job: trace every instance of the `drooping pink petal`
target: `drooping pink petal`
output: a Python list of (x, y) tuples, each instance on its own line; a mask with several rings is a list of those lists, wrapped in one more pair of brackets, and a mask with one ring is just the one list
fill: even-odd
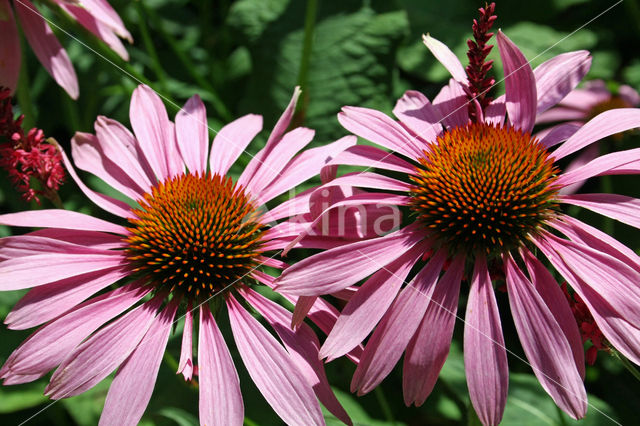
[(440, 113), (440, 121), (444, 123), (447, 128), (459, 127), (466, 125), (469, 121), (468, 108), (467, 110), (468, 99), (461, 84), (450, 78), (449, 84), (443, 87), (433, 101), (433, 105)]
[[(245, 174), (244, 172), (238, 181), (240, 185), (246, 184), (247, 191), (253, 194), (259, 194), (272, 182), (280, 176), (285, 165), (302, 149), (311, 142), (315, 134), (314, 130), (302, 127), (299, 127), (283, 135), (277, 144), (275, 142), (268, 155), (261, 155), (262, 161), (249, 181), (244, 180)], [(265, 146), (262, 151), (266, 150)]]
[(420, 92), (409, 90), (396, 102), (393, 112), (400, 120), (404, 124), (418, 136), (426, 141), (435, 141), (437, 136), (442, 132), (442, 127), (440, 123), (440, 117), (439, 113), (429, 101), (427, 97)]
[(583, 125), (579, 122), (569, 122), (550, 127), (539, 132), (534, 136), (539, 140), (540, 144), (546, 148), (549, 148), (567, 140), (571, 136), (576, 133), (578, 129)]
[(114, 251), (108, 254), (78, 254), (58, 253), (40, 254), (6, 260), (0, 263), (0, 274), (3, 278), (0, 288), (3, 291), (35, 287), (90, 272), (108, 269), (122, 265), (125, 258), (124, 253)]
[(346, 136), (334, 142), (315, 148), (307, 149), (289, 161), (279, 174), (269, 185), (264, 188), (258, 196), (262, 203), (266, 203), (277, 196), (319, 174), (322, 168), (328, 160), (334, 157), (348, 147), (354, 146), (357, 142), (356, 136)]
[(49, 384), (45, 390), (45, 394), (53, 399), (57, 399), (77, 395), (93, 387), (107, 376), (129, 356), (137, 346), (155, 319), (156, 313), (163, 300), (163, 296), (156, 296), (152, 300), (137, 307), (91, 336), (72, 351), (54, 373)]
[(343, 185), (348, 186), (357, 186), (363, 188), (370, 188), (389, 191), (393, 191), (408, 192), (410, 188), (410, 184), (400, 180), (370, 172), (365, 171), (363, 172), (355, 172), (346, 174), (335, 179), (321, 186), (318, 189), (326, 187)]
[(126, 29), (121, 19), (114, 9), (109, 4), (106, 0), (82, 0), (82, 6), (88, 10), (92, 15), (113, 29), (119, 36), (132, 42), (132, 38), (130, 34)]
[(206, 109), (202, 101), (198, 95), (193, 95), (186, 103), (177, 114), (175, 118), (176, 133), (179, 151), (190, 173), (198, 173), (202, 174), (206, 171), (208, 148), (208, 130)]
[(467, 84), (467, 75), (463, 66), (455, 54), (443, 43), (427, 34), (423, 36), (423, 42), (440, 63), (448, 70), (453, 78), (461, 84)]
[[(593, 144), (580, 152), (567, 166), (564, 173), (559, 177), (561, 178), (566, 174), (568, 174), (599, 157), (600, 151), (598, 144)], [(558, 194), (563, 195), (568, 195), (576, 193), (582, 186), (586, 182), (583, 180), (580, 180), (566, 185), (559, 189)], [(620, 169), (616, 167), (609, 169), (608, 174), (617, 174), (619, 169), (622, 174), (631, 172), (635, 167), (640, 171), (640, 166), (637, 166), (632, 163), (628, 163), (626, 164), (620, 165)]]
[(317, 336), (307, 324), (302, 324), (293, 331), (290, 326), (292, 319), (291, 313), (282, 307), (254, 291), (246, 288), (242, 293), (245, 298), (269, 323), (279, 336), (291, 358), (313, 389), (318, 398), (329, 411), (346, 424), (351, 425), (352, 423), (348, 415), (335, 396), (328, 382), (324, 368), (318, 354), (320, 345)]
[(537, 105), (536, 81), (532, 70), (528, 62), (522, 53), (514, 43), (499, 29), (497, 36), (498, 45), (502, 62), (504, 68), (505, 82), (505, 94), (506, 108), (510, 123), (516, 128), (528, 133), (532, 130), (535, 122)]
[(392, 150), (414, 160), (421, 156), (422, 152), (420, 145), (402, 126), (383, 113), (376, 110), (365, 108), (348, 106), (343, 108), (342, 112), (338, 114), (338, 120), (342, 126), (356, 135), (380, 145), (385, 148)]
[(391, 371), (401, 356), (419, 325), (431, 300), (431, 298), (447, 255), (444, 250), (439, 250), (429, 261), (426, 265), (400, 293), (392, 305), (384, 316), (366, 345), (361, 360), (357, 367), (351, 382), (351, 392), (357, 390), (359, 395), (367, 393), (374, 389)]
[(508, 390), (508, 369), (506, 352), (499, 313), (485, 258), (479, 255), (476, 259), (466, 308), (464, 334), (464, 360), (467, 383), (472, 404), (478, 416), (484, 425), (496, 425), (500, 423), (505, 407)]
[(84, 194), (98, 206), (106, 211), (123, 218), (128, 218), (132, 215), (130, 206), (122, 201), (116, 199), (112, 197), (94, 191), (84, 184), (75, 171), (73, 165), (66, 155), (64, 151), (60, 149), (64, 164), (67, 171)]
[(347, 353), (363, 341), (378, 323), (394, 300), (411, 269), (428, 248), (425, 244), (418, 244), (406, 252), (404, 255), (377, 272), (361, 286), (343, 309), (335, 324), (321, 348), (320, 357), (330, 360), (337, 358)]
[(484, 120), (486, 123), (498, 125), (502, 126), (505, 122), (506, 114), (505, 95), (501, 95), (490, 103), (485, 109), (484, 114)]
[(551, 154), (556, 161), (592, 143), (608, 136), (634, 128), (640, 127), (640, 110), (633, 108), (619, 108), (605, 111), (592, 119), (583, 126), (563, 144)]
[(584, 378), (585, 372), (585, 368), (584, 349), (577, 323), (568, 302), (559, 285), (546, 267), (528, 250), (522, 248), (521, 253), (532, 283), (538, 293), (542, 298), (562, 330), (572, 350), (576, 367), (581, 377)]
[(403, 368), (403, 393), (405, 404), (409, 407), (413, 402), (417, 406), (422, 405), (433, 389), (449, 351), (455, 324), (460, 284), (464, 269), (464, 256), (457, 256), (452, 262), (446, 272), (435, 287), (431, 300), (417, 329), (410, 341), (405, 352)]
[(0, 260), (6, 260), (39, 254), (61, 253), (72, 254), (113, 254), (113, 251), (76, 244), (65, 241), (39, 236), (26, 235), (16, 235), (18, 236), (6, 237), (0, 240)]
[(585, 83), (582, 88), (573, 90), (563, 99), (560, 105), (563, 106), (588, 112), (592, 107), (599, 103), (605, 102), (611, 98), (611, 93), (603, 80), (592, 80)]
[[(640, 288), (637, 284), (640, 280), (640, 272), (608, 254), (595, 250), (587, 246), (559, 238), (554, 235), (546, 233), (543, 238), (535, 239), (536, 244), (555, 267), (569, 282), (572, 275), (578, 276), (584, 283), (603, 296), (620, 314), (624, 318), (634, 326), (640, 327), (640, 313), (637, 308), (640, 304)], [(582, 296), (584, 289), (571, 283), (575, 290)], [(562, 264), (556, 261), (559, 256), (562, 260)], [(565, 265), (570, 269), (571, 276), (567, 272)]]
[(582, 122), (587, 118), (586, 111), (574, 108), (566, 107), (561, 104), (560, 105), (545, 111), (537, 116), (536, 121), (537, 124), (559, 122), (573, 121)]
[(26, 227), (54, 228), (78, 230), (97, 231), (126, 235), (129, 232), (123, 227), (101, 219), (73, 211), (53, 209), (42, 209), (44, 210), (27, 211), (0, 215), (0, 224), (11, 226)]
[(541, 384), (557, 405), (575, 419), (584, 418), (587, 408), (587, 397), (582, 379), (578, 371), (574, 366), (574, 357), (570, 346), (562, 330), (544, 301), (510, 256), (506, 255), (504, 259), (506, 279), (511, 310), (521, 344), (536, 376)]
[(590, 68), (592, 59), (588, 51), (582, 50), (558, 55), (546, 61), (535, 68), (534, 73), (537, 91), (537, 115), (551, 107), (557, 104), (580, 83)]
[(298, 327), (303, 321), (306, 317), (310, 310), (316, 302), (318, 298), (317, 296), (300, 296), (296, 301), (293, 314), (292, 313), (291, 327), (294, 328)]
[(148, 404), (152, 394), (172, 326), (174, 317), (178, 306), (177, 299), (174, 299), (153, 321), (148, 330), (136, 348), (120, 367), (108, 391), (99, 423), (100, 426), (106, 426), (137, 425), (141, 418)]
[[(48, 239), (52, 239), (77, 245), (81, 245), (88, 248), (105, 250), (125, 248), (126, 243), (124, 243), (122, 237), (117, 235), (94, 231), (84, 231), (54, 228), (44, 228), (19, 236), (22, 237), (39, 237)], [(16, 237), (6, 237), (9, 238), (18, 238)]]
[[(329, 294), (347, 287), (370, 275), (384, 266), (394, 261), (422, 239), (422, 235), (415, 233), (412, 229), (404, 228), (389, 235), (382, 237), (350, 244), (325, 251), (307, 258), (286, 269), (275, 283), (280, 291), (293, 295), (304, 295), (308, 296)], [(331, 275), (325, 272), (332, 271)]]
[(225, 175), (236, 160), (245, 150), (248, 145), (262, 129), (263, 123), (262, 116), (258, 115), (250, 114), (237, 119), (223, 127), (216, 135), (212, 143), (209, 161), (211, 172)]
[(221, 333), (206, 303), (200, 306), (200, 322), (198, 342), (199, 411), (199, 420), (202, 425), (223, 426), (242, 425), (244, 420), (244, 408), (238, 375), (227, 346)]
[(115, 317), (141, 299), (150, 292), (150, 288), (142, 288), (138, 285), (133, 284), (114, 290), (92, 299), (80, 305), (70, 312), (36, 331), (11, 354), (0, 372), (0, 376), (4, 378), (15, 375), (44, 374), (58, 365), (68, 356), (71, 351), (104, 323)]
[(90, 296), (128, 275), (127, 271), (121, 267), (102, 270), (69, 278), (31, 289), (14, 307), (5, 320), (7, 328), (16, 330), (31, 328), (52, 320), (71, 309)]
[(9, 88), (13, 93), (17, 86), (20, 71), (21, 59), (21, 53), (20, 42), (15, 20), (10, 4), (8, 0), (0, 0), (0, 39), (4, 40), (0, 46), (0, 85)]
[(621, 174), (625, 173), (632, 174), (636, 174), (640, 173), (640, 148), (636, 148), (607, 154), (598, 157), (581, 166), (565, 172), (557, 179), (556, 184), (563, 186), (567, 186), (574, 183), (583, 181), (591, 177), (610, 174)]
[(92, 134), (80, 132), (76, 132), (71, 141), (72, 155), (75, 165), (82, 170), (86, 171), (93, 174), (101, 179), (115, 189), (133, 200), (141, 199), (145, 192), (113, 159), (109, 157), (102, 151), (98, 138)]
[(564, 195), (557, 198), (562, 202), (586, 208), (600, 214), (607, 216), (634, 227), (640, 228), (640, 199), (635, 198), (618, 194), (609, 194), (600, 193), (596, 194), (582, 194)]
[(286, 424), (324, 424), (321, 410), (311, 387), (283, 347), (278, 344), (268, 331), (239, 304), (232, 295), (228, 295), (227, 302), (230, 322), (237, 348), (252, 379), (269, 404)]
[(140, 85), (133, 91), (130, 108), (130, 121), (142, 152), (152, 169), (157, 179), (163, 181), (171, 175), (168, 164), (168, 145), (174, 141), (173, 135), (168, 134), (170, 122), (165, 108), (159, 96), (149, 87), (145, 85)]
[(185, 315), (185, 319), (183, 331), (183, 335), (181, 349), (181, 354), (177, 374), (182, 373), (186, 381), (190, 381), (192, 379), (193, 371), (193, 362), (192, 358), (193, 346), (193, 323), (192, 304), (188, 303)]
[(415, 174), (415, 167), (409, 163), (393, 154), (372, 146), (364, 145), (356, 145), (345, 150), (340, 153), (334, 158), (328, 162), (328, 166), (337, 165), (342, 165), (361, 166), (401, 172), (409, 174)]
[(58, 84), (67, 92), (72, 99), (77, 99), (79, 92), (77, 77), (74, 69), (66, 52), (60, 44), (50, 27), (32, 3), (28, 0), (22, 0), (19, 2), (15, 2), (14, 6), (21, 23), (23, 32), (31, 47), (41, 63)]
[(94, 124), (94, 128), (103, 152), (108, 158), (117, 159), (117, 163), (121, 166), (122, 170), (130, 175), (131, 179), (137, 183), (146, 193), (154, 186), (157, 180), (153, 171), (146, 158), (142, 148), (131, 132), (119, 122), (104, 116), (98, 116)]

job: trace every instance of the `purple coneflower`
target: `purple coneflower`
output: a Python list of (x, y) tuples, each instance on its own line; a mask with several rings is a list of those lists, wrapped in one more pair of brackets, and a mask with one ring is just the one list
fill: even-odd
[[(273, 277), (257, 269), (261, 264), (280, 269), (285, 265), (264, 252), (281, 248), (290, 240), (277, 241), (287, 232), (273, 232), (269, 223), (308, 212), (310, 191), (265, 212), (258, 207), (317, 174), (327, 159), (356, 142), (353, 136), (295, 155), (313, 139), (314, 131), (302, 127), (287, 132), (299, 93), (297, 89), (286, 111), (275, 126), (264, 148), (252, 159), (235, 184), (227, 172), (262, 128), (262, 116), (247, 115), (225, 126), (217, 134), (209, 151), (205, 107), (195, 95), (171, 123), (159, 97), (149, 88), (141, 85), (133, 93), (130, 116), (135, 135), (117, 121), (100, 116), (95, 123), (96, 135), (78, 132), (71, 142), (75, 164), (100, 178), (132, 202), (127, 203), (90, 190), (78, 177), (67, 157), (62, 153), (68, 171), (85, 194), (101, 208), (121, 218), (121, 224), (66, 210), (42, 210), (1, 215), (0, 224), (44, 229), (0, 240), (0, 290), (31, 289), (5, 319), (10, 329), (24, 329), (42, 325), (12, 354), (0, 371), (5, 384), (29, 383), (57, 367), (45, 392), (54, 400), (83, 393), (119, 368), (106, 398), (100, 424), (137, 424), (151, 396), (167, 341), (178, 315), (186, 309), (179, 372), (189, 381), (196, 372), (192, 354), (193, 312), (199, 313), (197, 364), (200, 398), (200, 422), (209, 425), (242, 425), (244, 414), (238, 376), (218, 323), (226, 307), (236, 346), (254, 383), (278, 415), (288, 424), (324, 424), (318, 399), (339, 418), (349, 424), (349, 418), (332, 393), (318, 357), (319, 341), (308, 324), (291, 331), (291, 313), (254, 290), (258, 284), (273, 285)], [(313, 308), (316, 323), (328, 332), (338, 313), (320, 300)], [(261, 315), (281, 339), (281, 345), (246, 308), (250, 307)]]
[[(370, 146), (353, 146), (328, 163), (374, 168), (395, 172), (394, 178), (369, 171), (347, 174), (329, 183), (377, 189), (370, 202), (404, 206), (413, 211), (413, 222), (386, 236), (353, 243), (318, 253), (286, 269), (276, 283), (278, 289), (291, 294), (310, 297), (336, 292), (365, 280), (349, 301), (321, 349), (320, 356), (333, 359), (350, 351), (371, 333), (351, 383), (352, 391), (364, 394), (375, 388), (391, 371), (404, 352), (403, 387), (405, 404), (422, 404), (432, 390), (450, 348), (462, 279), (469, 283), (464, 330), (464, 359), (470, 398), (481, 421), (487, 425), (500, 423), (508, 391), (507, 354), (492, 280), (505, 279), (512, 316), (525, 353), (539, 381), (560, 408), (576, 419), (584, 416), (588, 407), (584, 383), (584, 351), (579, 330), (564, 292), (538, 255), (542, 253), (588, 308), (608, 343), (640, 365), (640, 256), (606, 234), (562, 212), (564, 203), (583, 207), (636, 227), (640, 226), (640, 200), (616, 194), (559, 195), (560, 189), (579, 180), (606, 174), (634, 174), (640, 172), (640, 148), (602, 156), (569, 173), (562, 173), (556, 162), (608, 135), (640, 126), (640, 110), (625, 108), (602, 112), (568, 137), (560, 129), (540, 140), (530, 135), (537, 115), (556, 104), (579, 83), (590, 65), (590, 56), (584, 51), (561, 54), (532, 70), (521, 51), (500, 31), (497, 38), (506, 79), (506, 93), (482, 107), (481, 102), (471, 98), (475, 114), (471, 120), (467, 103), (474, 91), (461, 63), (445, 45), (426, 35), (425, 43), (454, 77), (431, 103), (423, 94), (409, 90), (393, 109), (398, 122), (375, 110), (346, 106), (337, 118), (346, 129), (393, 152)], [(348, 198), (333, 207), (349, 204)]]

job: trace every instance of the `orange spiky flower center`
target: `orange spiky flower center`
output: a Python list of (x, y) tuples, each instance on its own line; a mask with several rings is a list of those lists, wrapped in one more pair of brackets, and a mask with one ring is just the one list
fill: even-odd
[(227, 290), (240, 283), (243, 277), (256, 266), (261, 244), (261, 238), (264, 228), (256, 208), (242, 187), (236, 186), (230, 178), (208, 173), (204, 175), (187, 174), (168, 179), (157, 185), (139, 201), (140, 208), (132, 210), (136, 217), (129, 219), (131, 235), (127, 238), (127, 257), (136, 273), (156, 287), (182, 294), (192, 300), (205, 300), (219, 292)]
[(416, 176), (410, 176), (413, 182), (411, 207), (439, 245), (447, 247), (454, 253), (474, 254), (482, 251), (491, 256), (500, 254), (522, 246), (530, 235), (537, 233), (546, 220), (552, 216), (557, 207), (554, 200), (558, 189), (554, 186), (557, 171), (546, 149), (534, 138), (513, 128), (499, 127), (482, 123), (473, 123), (446, 132), (433, 143), (420, 159)]

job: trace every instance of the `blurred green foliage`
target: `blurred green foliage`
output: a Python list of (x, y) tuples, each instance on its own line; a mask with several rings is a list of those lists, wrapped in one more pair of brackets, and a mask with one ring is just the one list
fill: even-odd
[[(304, 98), (296, 122), (316, 129), (316, 145), (345, 135), (335, 116), (343, 105), (369, 106), (390, 113), (396, 99), (408, 88), (422, 91), (432, 98), (449, 76), (422, 44), (421, 35), (426, 32), (446, 43), (463, 61), (475, 11), (483, 2), (464, 0), (433, 2), (418, 0), (363, 0), (317, 1), (311, 49), (304, 58), (306, 8), (313, 1), (295, 0), (143, 0), (110, 0), (136, 41), (128, 47), (132, 59), (126, 64), (78, 26), (52, 8), (46, 10), (47, 16), (87, 46), (56, 31), (71, 57), (79, 77), (81, 94), (75, 103), (53, 82), (29, 51), (24, 62), (34, 111), (28, 119), (67, 148), (74, 131), (91, 131), (96, 115), (106, 115), (128, 124), (129, 95), (140, 81), (147, 82), (164, 96), (171, 115), (193, 94), (198, 92), (208, 106), (209, 123), (214, 130), (236, 117), (251, 112), (265, 115), (265, 129), (269, 130), (290, 98), (294, 85), (303, 84)], [(640, 11), (636, 0), (626, 0), (594, 20), (615, 1), (542, 0), (534, 2), (497, 2), (498, 25), (524, 52), (534, 66), (558, 53), (579, 49), (591, 50), (594, 60), (588, 77), (628, 83), (640, 90)], [(422, 408), (404, 407), (401, 395), (401, 367), (397, 367), (377, 391), (358, 399), (347, 391), (354, 366), (342, 358), (327, 365), (329, 379), (356, 425), (472, 424), (460, 345), (462, 326), (457, 324), (454, 346), (433, 393)], [(27, 424), (96, 425), (109, 384), (110, 378), (84, 394), (55, 404), (43, 397), (45, 379), (26, 385), (0, 388), (0, 424), (19, 424), (40, 411)], [(608, 424), (607, 415), (623, 424), (634, 424), (640, 404), (640, 386), (613, 360), (601, 354), (596, 365), (587, 369), (586, 384), (592, 405), (582, 425)], [(566, 425), (575, 423), (556, 408), (525, 363), (510, 355), (510, 391), (503, 424)], [(153, 398), (142, 421), (146, 425), (197, 425), (197, 391), (163, 364)], [(281, 424), (244, 371), (238, 361), (248, 424), (274, 425)], [(69, 182), (61, 192), (66, 208), (106, 217)], [(0, 209), (5, 212), (41, 207), (21, 202), (1, 172), (0, 177)], [(498, 294), (507, 348), (524, 358), (510, 317), (506, 298)], [(3, 330), (0, 336), (0, 362), (30, 333)], [(640, 248), (640, 234), (618, 223), (608, 225), (614, 235), (634, 249)], [(615, 178), (614, 191), (639, 196), (636, 178)], [(0, 293), (0, 314), (4, 317), (22, 293)], [(638, 147), (638, 135), (627, 135), (620, 145)], [(171, 337), (168, 353), (179, 354), (179, 337)], [(584, 219), (602, 226), (603, 218), (584, 213)], [(496, 59), (495, 75), (500, 81), (502, 71)], [(253, 143), (248, 150), (255, 153), (261, 145)], [(8, 235), (9, 229), (1, 227), (0, 236)], [(340, 424), (327, 414), (328, 424)], [(96, 189), (107, 186), (95, 179)], [(147, 30), (151, 44), (143, 41)], [(240, 359), (232, 346), (233, 359)], [(497, 47), (491, 57), (498, 59)], [(307, 71), (300, 72), (306, 60)]]

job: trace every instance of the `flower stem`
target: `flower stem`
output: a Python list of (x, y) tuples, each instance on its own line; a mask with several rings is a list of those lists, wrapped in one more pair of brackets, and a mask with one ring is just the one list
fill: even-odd
[(612, 350), (613, 355), (617, 358), (626, 369), (639, 381), (640, 381), (640, 371), (624, 356), (617, 351), (616, 350)]
[(381, 387), (377, 386), (374, 392), (382, 410), (385, 417), (388, 422), (395, 423), (394, 417), (392, 411), (388, 402)]
[(166, 90), (167, 86), (167, 76), (161, 64), (146, 23), (147, 15), (146, 9), (142, 1), (139, 0), (134, 2), (139, 19), (138, 24), (145, 48), (151, 60), (151, 65), (158, 79), (161, 86)]
[(303, 99), (293, 120), (294, 127), (303, 124), (309, 102), (308, 79), (309, 69), (313, 44), (313, 36), (315, 28), (315, 24), (317, 11), (317, 0), (307, 0), (304, 36), (300, 67), (298, 78), (298, 85), (301, 87)]

